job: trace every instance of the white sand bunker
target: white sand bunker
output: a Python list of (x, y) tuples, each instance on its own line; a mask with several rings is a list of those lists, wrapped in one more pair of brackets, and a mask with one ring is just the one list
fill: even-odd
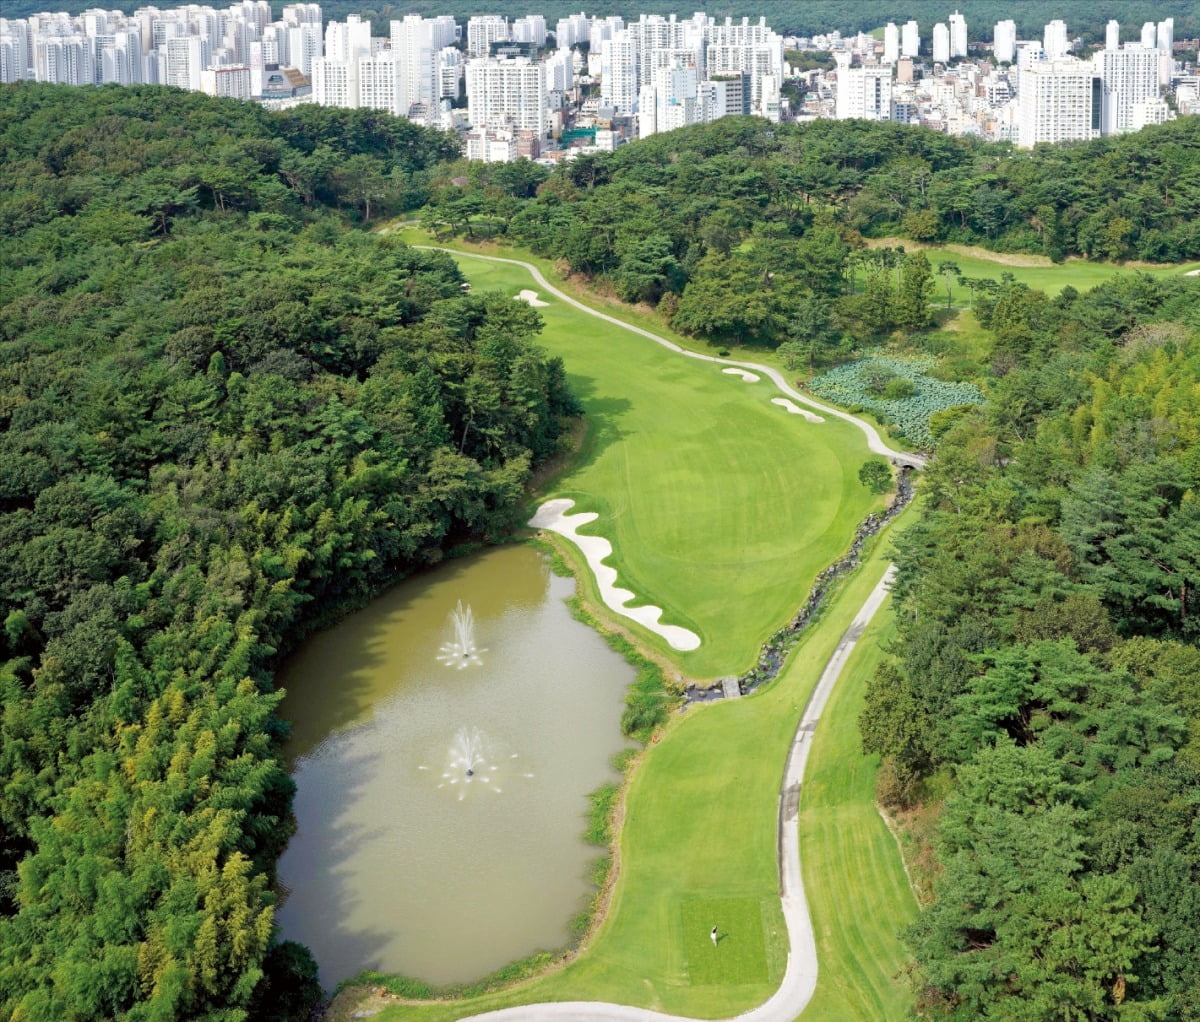
[(547, 307), (548, 303), (539, 299), (536, 291), (528, 289), (523, 289), (516, 295), (517, 300), (525, 302), (531, 306), (536, 307)]
[(1200, 276), (1200, 268), (1188, 271), (1183, 275), (1190, 276)]
[(760, 377), (753, 373), (742, 369), (730, 367), (721, 371), (726, 374), (740, 376), (743, 381), (748, 382), (755, 382), (759, 381)]
[(783, 408), (791, 414), (802, 415), (808, 422), (819, 423), (825, 422), (822, 417), (799, 406), (789, 399), (776, 397), (772, 399), (772, 403)]
[(599, 515), (592, 513), (565, 514), (574, 503), (572, 499), (554, 499), (542, 504), (528, 524), (532, 527), (551, 530), (570, 539), (580, 549), (593, 573), (603, 601), (610, 609), (634, 621), (664, 638), (672, 648), (681, 651), (691, 651), (701, 646), (700, 638), (690, 630), (681, 627), (661, 624), (662, 609), (656, 606), (625, 607), (636, 596), (633, 592), (616, 586), (617, 573), (614, 568), (601, 563), (614, 552), (610, 542), (602, 537), (578, 535), (578, 528), (597, 519)]

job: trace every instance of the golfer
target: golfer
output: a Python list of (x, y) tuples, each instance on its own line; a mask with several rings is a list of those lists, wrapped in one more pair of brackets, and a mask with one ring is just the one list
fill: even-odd
[(710, 932), (710, 937), (715, 948), (718, 942), (718, 929), (715, 925)]

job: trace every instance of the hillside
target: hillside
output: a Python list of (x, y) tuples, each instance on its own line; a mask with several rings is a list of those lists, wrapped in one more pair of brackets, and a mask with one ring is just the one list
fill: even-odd
[(352, 229), (349, 223), (420, 200), (425, 170), (449, 149), (443, 136), (363, 112), (308, 110), (276, 118), (244, 104), (158, 88), (73, 89), (28, 85), (0, 87), (0, 460), (0, 621), (0, 1014), (27, 1019), (305, 1018), (318, 991), (308, 951), (272, 941), (273, 864), (290, 837), (292, 784), (279, 758), (273, 662), (297, 637), (462, 543), (506, 534), (534, 465), (556, 451), (563, 418), (576, 410), (561, 369), (532, 343), (539, 316), (505, 297), (466, 294), (453, 261)]

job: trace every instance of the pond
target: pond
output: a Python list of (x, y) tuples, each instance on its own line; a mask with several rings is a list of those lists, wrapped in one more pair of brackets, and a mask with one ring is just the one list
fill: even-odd
[(408, 975), (436, 984), (473, 980), (534, 950), (561, 947), (569, 940), (571, 919), (587, 904), (589, 865), (602, 851), (583, 842), (588, 792), (615, 777), (610, 760), (626, 744), (618, 730), (624, 694), (634, 670), (591, 629), (572, 618), (566, 603), (575, 582), (552, 574), (547, 556), (529, 547), (512, 545), (457, 560), (400, 584), (334, 627), (307, 640), (282, 665), (277, 678), (288, 694), (280, 710), (294, 728), (284, 753), (297, 785), (294, 807), (298, 828), (279, 864), (281, 936), (307, 944), (314, 951), (326, 989), (364, 969)]

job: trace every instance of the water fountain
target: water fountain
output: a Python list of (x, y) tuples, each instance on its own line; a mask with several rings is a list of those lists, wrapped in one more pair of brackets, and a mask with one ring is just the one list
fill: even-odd
[(487, 651), (477, 647), (475, 642), (473, 614), (469, 604), (465, 609), (460, 599), (451, 615), (454, 634), (454, 640), (443, 644), (437, 657), (438, 661), (446, 665), (462, 670), (469, 666), (483, 664), (479, 654)]
[[(459, 802), (465, 799), (470, 786), (475, 785), (485, 790), (501, 793), (503, 789), (499, 785), (505, 760), (498, 757), (494, 744), (488, 740), (478, 728), (462, 727), (456, 732), (449, 748), (446, 766), (437, 787), (457, 790)], [(513, 753), (506, 757), (508, 761), (516, 760), (519, 754)], [(519, 775), (524, 778), (533, 778), (533, 773), (524, 772)], [(418, 768), (424, 771), (431, 769), (423, 765)]]

